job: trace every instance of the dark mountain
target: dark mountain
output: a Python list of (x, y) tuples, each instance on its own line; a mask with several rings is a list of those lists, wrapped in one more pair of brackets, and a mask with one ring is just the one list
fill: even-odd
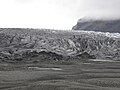
[(97, 20), (87, 19), (81, 19), (79, 20), (78, 20), (77, 24), (71, 29), (75, 30), (79, 30), (92, 31), (109, 32), (114, 33), (120, 33), (120, 19), (118, 20), (99, 20), (95, 19)]

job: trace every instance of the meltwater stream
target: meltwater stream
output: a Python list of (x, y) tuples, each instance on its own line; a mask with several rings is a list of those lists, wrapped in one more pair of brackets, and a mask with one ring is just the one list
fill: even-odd
[(52, 70), (59, 71), (63, 69), (59, 68), (46, 68), (34, 67), (28, 67), (29, 69), (40, 70)]

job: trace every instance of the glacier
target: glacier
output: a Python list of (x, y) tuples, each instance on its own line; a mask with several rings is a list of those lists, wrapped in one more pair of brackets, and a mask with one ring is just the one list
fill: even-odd
[(43, 51), (57, 53), (55, 54), (66, 56), (76, 56), (86, 52), (90, 55), (94, 55), (97, 59), (107, 59), (116, 60), (120, 60), (120, 33), (99, 32), (91, 31), (86, 31), (82, 30), (78, 31), (72, 30), (55, 30), (45, 29), (41, 29), (15, 28), (1, 28), (0, 31), (0, 59), (4, 59), (5, 57), (9, 57), (9, 59), (18, 57), (22, 57), (26, 52), (30, 53), (35, 51), (37, 52), (41, 52)]

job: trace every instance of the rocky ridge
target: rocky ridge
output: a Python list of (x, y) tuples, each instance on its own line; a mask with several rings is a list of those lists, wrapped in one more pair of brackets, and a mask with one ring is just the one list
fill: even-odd
[(118, 19), (114, 20), (106, 20), (102, 19), (104, 20), (100, 19), (94, 19), (86, 18), (83, 18), (79, 19), (77, 23), (72, 29), (75, 30), (79, 30), (92, 31), (107, 32), (116, 33), (120, 33), (120, 19), (116, 20)]

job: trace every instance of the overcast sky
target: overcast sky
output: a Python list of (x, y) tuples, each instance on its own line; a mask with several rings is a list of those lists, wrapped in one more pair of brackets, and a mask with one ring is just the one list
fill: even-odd
[(83, 17), (99, 18), (110, 19), (110, 18), (115, 19), (120, 18), (120, 0), (0, 0), (0, 28), (38, 28), (63, 29), (71, 29), (73, 25), (75, 25), (78, 19), (82, 18)]

